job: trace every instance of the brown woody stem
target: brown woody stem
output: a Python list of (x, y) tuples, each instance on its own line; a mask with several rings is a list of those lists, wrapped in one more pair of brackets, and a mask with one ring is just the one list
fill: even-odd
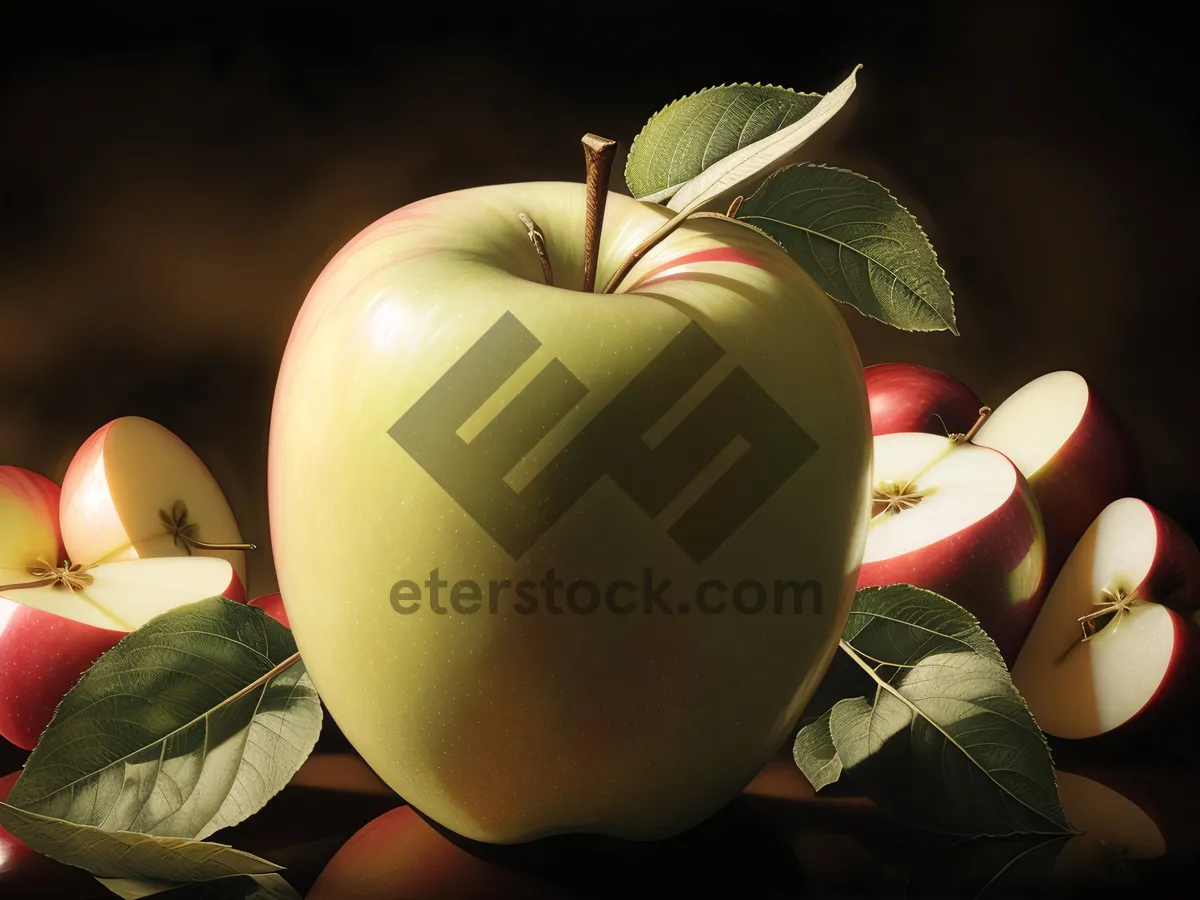
[(594, 292), (595, 286), (598, 256), (610, 176), (617, 145), (615, 141), (589, 133), (582, 138), (586, 169), (586, 203), (583, 292)]
[(992, 411), (990, 407), (985, 406), (980, 408), (978, 419), (968, 432), (962, 436), (958, 443), (968, 443), (973, 439), (991, 414)]

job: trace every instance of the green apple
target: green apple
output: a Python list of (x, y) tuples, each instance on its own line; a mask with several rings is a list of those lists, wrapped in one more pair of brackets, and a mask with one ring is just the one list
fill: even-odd
[[(468, 838), (504, 844), (572, 830), (648, 840), (678, 832), (706, 818), (737, 794), (788, 736), (836, 649), (853, 593), (869, 520), (872, 448), (862, 363), (834, 303), (775, 244), (751, 228), (720, 218), (691, 219), (642, 258), (612, 294), (583, 292), (584, 189), (574, 184), (533, 183), (464, 190), (416, 202), (373, 223), (342, 249), (317, 278), (294, 325), (277, 384), (270, 439), (270, 513), (280, 588), (297, 642), (323, 700), (348, 739), (387, 783), (423, 813)], [(615, 194), (607, 199), (596, 284), (604, 285), (634, 248), (672, 215), (668, 209)], [(543, 233), (555, 284), (549, 286), (522, 215)]]

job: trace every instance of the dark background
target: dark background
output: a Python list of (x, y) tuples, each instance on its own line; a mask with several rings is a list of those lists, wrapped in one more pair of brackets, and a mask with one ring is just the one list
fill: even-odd
[[(1026, 380), (1053, 369), (1074, 368), (1092, 380), (1133, 430), (1147, 473), (1146, 496), (1198, 535), (1196, 249), (1199, 245), (1195, 86), (1183, 63), (1193, 49), (1178, 21), (1148, 4), (1102, 13), (1098, 4), (844, 4), (638, 3), (369, 6), (346, 1), (324, 6), (112, 6), (104, 16), (53, 7), (53, 17), (5, 14), (0, 22), (0, 460), (61, 477), (74, 449), (94, 429), (119, 414), (144, 414), (174, 429), (208, 462), (230, 497), (247, 538), (268, 545), (265, 478), (269, 412), (277, 367), (295, 313), (322, 264), (359, 229), (398, 206), (435, 193), (487, 183), (583, 177), (579, 136), (590, 130), (628, 143), (648, 116), (673, 98), (712, 84), (750, 79), (823, 93), (863, 62), (853, 104), (811, 144), (810, 158), (855, 169), (882, 181), (917, 214), (932, 238), (956, 295), (961, 336), (901, 334), (846, 312), (866, 363), (901, 359), (933, 365), (961, 377), (993, 406)], [(255, 594), (274, 588), (269, 551), (259, 551), (250, 581)]]

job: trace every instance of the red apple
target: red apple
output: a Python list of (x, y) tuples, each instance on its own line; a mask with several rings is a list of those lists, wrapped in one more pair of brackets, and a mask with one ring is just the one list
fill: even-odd
[(248, 604), (262, 609), (270, 616), (289, 629), (290, 624), (285, 606), (279, 593), (273, 593), (252, 599)]
[(1145, 723), (1194, 696), (1200, 645), (1196, 624), (1190, 620), (1191, 608), (1200, 603), (1200, 552), (1193, 541), (1169, 518), (1140, 499), (1124, 498), (1109, 504), (1091, 525), (1065, 563), (1014, 666), (1013, 680), (1043, 731), (1058, 738), (1081, 739), (1114, 732), (1137, 722)]
[(138, 560), (72, 568), (65, 560), (57, 519), (59, 487), (38, 474), (8, 466), (0, 467), (0, 735), (24, 750), (33, 748), (61, 699), (98, 656), (116, 644), (123, 635), (158, 614), (180, 604), (219, 595), (242, 600), (242, 585), (229, 562), (211, 558)]
[(1048, 578), (1054, 578), (1079, 538), (1105, 506), (1116, 499), (1138, 494), (1140, 471), (1132, 439), (1108, 405), (1082, 376), (1072, 371), (1056, 371), (1040, 377), (1021, 387), (996, 409), (974, 437), (974, 443), (1000, 451), (1010, 458), (1029, 482), (1038, 503), (1046, 530)]
[[(66, 554), (75, 563), (93, 563), (132, 559), (190, 555), (219, 557), (229, 562), (245, 585), (245, 557), (238, 527), (225, 496), (205, 464), (181, 439), (159, 424), (141, 417), (122, 417), (103, 426), (86, 441), (73, 458), (64, 479), (60, 504), (60, 521)], [(201, 547), (198, 542), (223, 544), (221, 549)]]
[(875, 507), (857, 587), (908, 583), (937, 592), (971, 611), (995, 642), (1006, 660), (1011, 662), (1034, 621), (1044, 595), (1044, 537), (1040, 517), (1026, 481), (1007, 458), (995, 451), (931, 434), (887, 434), (874, 439), (874, 477)]
[(958, 433), (967, 433), (977, 420), (983, 402), (972, 390), (956, 378), (928, 367), (904, 363), (884, 363), (866, 367), (864, 371), (873, 435), (909, 432), (923, 432), (945, 436)]

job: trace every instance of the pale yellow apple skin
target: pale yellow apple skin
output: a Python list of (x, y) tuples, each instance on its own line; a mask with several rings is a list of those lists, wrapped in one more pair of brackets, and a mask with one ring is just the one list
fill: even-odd
[[(861, 361), (840, 313), (809, 277), (767, 238), (736, 223), (699, 218), (678, 230), (638, 264), (615, 296), (581, 293), (584, 189), (572, 184), (538, 183), (479, 188), (433, 197), (392, 213), (361, 232), (329, 263), (312, 288), (293, 328), (280, 373), (272, 420), (269, 473), (271, 526), (281, 592), (302, 655), (329, 710), (353, 745), (388, 784), (422, 812), (467, 838), (505, 844), (565, 831), (598, 832), (639, 839), (659, 838), (699, 823), (738, 793), (786, 738), (829, 663), (846, 618), (865, 543), (871, 471), (870, 425)], [(507, 477), (518, 491), (689, 322), (694, 319), (815, 441), (819, 449), (704, 564), (696, 564), (665, 532), (679, 508), (651, 519), (607, 476), (599, 481), (518, 560), (512, 559), (388, 434), (394, 423), (505, 313), (511, 313), (543, 343), (535, 355), (459, 432), (466, 441), (554, 356), (588, 387), (588, 394)], [(435, 567), (447, 581), (540, 578), (551, 566), (564, 581), (638, 579), (650, 564), (657, 580), (671, 579), (672, 607), (705, 580), (817, 579), (824, 589), (822, 611), (703, 614), (615, 613), (603, 605), (592, 614), (515, 613), (511, 594), (496, 613), (437, 614), (428, 606), (403, 616), (391, 606), (392, 585), (404, 579), (424, 582)], [(671, 215), (666, 209), (614, 194), (608, 200), (597, 282), (601, 287), (635, 245)], [(538, 259), (518, 215), (523, 212), (541, 227), (550, 251), (556, 287), (544, 286)]]

